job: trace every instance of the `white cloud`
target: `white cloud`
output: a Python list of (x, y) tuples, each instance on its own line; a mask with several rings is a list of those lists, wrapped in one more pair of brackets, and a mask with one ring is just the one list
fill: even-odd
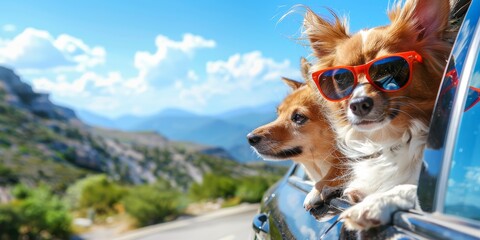
[(237, 83), (244, 88), (250, 88), (256, 85), (261, 84), (266, 81), (277, 80), (283, 76), (292, 74), (293, 71), (288, 60), (277, 62), (273, 59), (264, 57), (260, 51), (253, 51), (253, 52), (242, 54), (236, 54), (232, 56), (226, 61), (217, 61), (207, 62), (206, 67), (206, 71), (210, 78), (227, 82)]
[[(157, 110), (162, 104), (157, 101), (152, 101), (162, 95), (153, 89), (149, 90), (147, 83), (138, 78), (133, 78), (127, 79), (119, 72), (113, 71), (104, 75), (91, 71), (81, 73), (77, 78), (68, 77), (66, 74), (59, 74), (54, 78), (40, 77), (32, 79), (32, 85), (35, 91), (51, 93), (54, 100), (59, 103), (83, 109), (87, 109), (100, 114), (110, 116), (122, 114), (131, 114), (133, 109), (138, 114), (142, 114), (151, 113)], [(148, 92), (148, 98), (142, 98), (140, 97)]]
[(456, 183), (454, 179), (450, 178), (448, 180), (448, 187), (452, 187), (455, 186), (455, 182)]
[(63, 69), (83, 71), (87, 68), (95, 66), (104, 63), (106, 54), (105, 49), (101, 47), (90, 47), (81, 40), (72, 36), (63, 34), (55, 38), (49, 32), (32, 28), (28, 28), (12, 39), (4, 40), (0, 47), (0, 63), (8, 65), (22, 71), (40, 72), (48, 70), (59, 70)]
[(66, 34), (61, 34), (53, 43), (53, 45), (64, 54), (67, 59), (76, 63), (77, 63), (81, 71), (89, 67), (93, 67), (97, 65), (103, 64), (105, 61), (106, 52), (104, 48), (96, 46), (91, 48), (80, 39), (71, 36)]
[[(450, 205), (458, 204), (459, 203), (467, 205), (477, 205), (480, 200), (480, 167), (474, 166), (466, 166), (461, 168), (462, 173), (460, 176), (455, 174), (451, 174), (450, 178), (448, 179), (447, 204)], [(461, 169), (453, 170), (457, 172)]]
[(161, 87), (170, 86), (179, 80), (193, 77), (190, 71), (191, 63), (193, 57), (196, 50), (204, 48), (212, 48), (216, 46), (216, 42), (213, 40), (208, 40), (200, 36), (187, 33), (183, 35), (182, 41), (174, 41), (165, 36), (161, 35), (157, 35), (155, 42), (157, 48), (155, 52), (151, 53), (144, 51), (137, 51), (134, 58), (134, 66), (139, 70), (138, 78), (150, 83), (154, 86)]
[[(104, 62), (105, 51), (101, 48), (91, 48), (82, 41), (67, 35), (61, 35), (55, 39), (46, 32), (39, 32), (34, 34), (42, 39), (55, 50), (71, 62), (80, 63), (76, 66), (78, 73), (67, 72), (58, 72), (52, 77), (46, 77), (39, 74), (31, 80), (35, 90), (52, 93), (52, 97), (62, 103), (79, 107), (100, 113), (128, 113), (132, 109), (141, 114), (151, 113), (163, 107), (172, 106), (180, 106), (178, 90), (183, 88), (183, 81), (200, 82), (200, 77), (197, 72), (191, 69), (191, 62), (197, 50), (203, 48), (213, 48), (216, 44), (214, 40), (207, 40), (200, 36), (185, 34), (181, 41), (175, 41), (161, 35), (156, 38), (156, 50), (152, 53), (140, 51), (135, 54), (134, 62), (138, 72), (132, 77), (123, 76), (120, 72), (115, 71), (104, 74), (88, 71), (88, 67)], [(84, 61), (87, 57), (90, 61)]]
[(236, 54), (232, 56), (226, 61), (219, 61), (207, 62), (207, 73), (227, 80), (243, 78), (250, 80), (260, 78), (263, 80), (269, 80), (276, 79), (281, 73), (283, 71), (291, 65), (288, 60), (281, 62), (276, 62), (272, 59), (263, 57), (261, 51), (254, 51), (246, 54)]
[(16, 30), (16, 26), (12, 24), (6, 24), (2, 26), (2, 30), (5, 32), (12, 32)]
[(187, 78), (191, 80), (195, 81), (199, 80), (199, 77), (194, 70), (189, 70), (187, 73)]
[[(195, 56), (203, 49), (215, 48), (216, 42), (203, 37), (186, 33), (178, 42), (160, 34), (155, 39), (155, 51), (137, 51), (134, 56), (134, 66), (137, 72), (127, 77), (120, 71), (111, 71), (104, 74), (93, 70), (92, 67), (104, 63), (106, 54), (103, 48), (89, 46), (80, 39), (64, 34), (54, 38), (49, 32), (29, 28), (7, 43), (11, 47), (16, 47), (17, 51), (0, 46), (0, 62), (13, 62), (26, 68), (34, 68), (44, 63), (44, 68), (50, 69), (67, 68), (74, 71), (54, 71), (49, 74), (37, 73), (29, 75), (35, 90), (52, 93), (52, 99), (56, 102), (110, 116), (117, 116), (123, 114), (152, 114), (165, 107), (179, 107), (195, 111), (216, 112), (247, 105), (251, 105), (280, 100), (285, 94), (287, 89), (279, 79), (284, 76), (298, 79), (300, 75), (298, 69), (292, 67), (288, 60), (279, 61), (265, 56), (259, 51), (235, 54), (225, 59), (206, 62), (203, 69), (198, 67)], [(37, 52), (32, 57), (31, 52)]]
[[(206, 66), (207, 80), (197, 84), (183, 84), (183, 86), (189, 86), (181, 89), (180, 94), (181, 99), (196, 102), (202, 105), (206, 105), (211, 98), (220, 95), (231, 97), (240, 92), (243, 96), (237, 101), (248, 101), (249, 98), (261, 99), (261, 94), (268, 96), (275, 92), (272, 86), (277, 86), (282, 85), (279, 80), (284, 76), (295, 77), (299, 76), (298, 70), (292, 68), (290, 62), (286, 60), (278, 62), (270, 58), (264, 57), (260, 51), (253, 51), (253, 52), (242, 54), (235, 54), (231, 56), (225, 61), (220, 60), (216, 61), (207, 62)], [(260, 92), (261, 88), (267, 88), (272, 87), (272, 92)]]
[(106, 75), (108, 76), (102, 76), (94, 72), (87, 72), (82, 74), (79, 78), (69, 82), (64, 75), (58, 75), (54, 81), (44, 77), (36, 78), (32, 80), (33, 87), (36, 91), (53, 93), (58, 96), (63, 97), (79, 96), (83, 97), (95, 95), (103, 95), (107, 94), (112, 96), (118, 93), (128, 91), (128, 87), (126, 87), (121, 75), (119, 72), (111, 72)]
[(476, 167), (470, 166), (472, 167), (467, 167), (467, 170), (465, 176), (466, 183), (469, 183), (473, 185), (480, 185), (480, 167)]
[(91, 101), (86, 102), (83, 108), (99, 113), (111, 112), (118, 111), (119, 108), (122, 108), (122, 102), (117, 99), (111, 97), (103, 96), (94, 96), (89, 100)]
[(316, 236), (316, 232), (315, 230), (304, 225), (302, 225), (300, 229), (300, 231), (303, 235), (304, 236), (308, 236), (307, 239), (318, 239), (317, 234)]

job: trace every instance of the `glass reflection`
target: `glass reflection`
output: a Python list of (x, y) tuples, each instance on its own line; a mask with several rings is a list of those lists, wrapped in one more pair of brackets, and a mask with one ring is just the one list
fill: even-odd
[[(480, 8), (471, 5), (460, 29), (452, 51), (452, 55), (449, 61), (447, 73), (442, 83), (436, 105), (433, 114), (426, 148), (424, 152), (424, 168), (420, 177), (418, 189), (418, 194), (422, 209), (427, 212), (434, 211), (435, 194), (437, 190), (437, 181), (441, 170), (444, 153), (446, 133), (451, 117), (451, 113), (453, 102), (457, 89), (454, 84), (454, 75), (451, 73), (455, 73), (457, 78), (461, 77), (466, 57), (470, 49), (471, 42), (474, 35), (475, 25), (478, 21), (478, 17), (480, 12)], [(445, 196), (437, 196), (442, 198)]]
[(478, 88), (480, 88), (480, 62), (477, 57), (477, 61), (474, 69), (474, 73), (470, 79), (469, 87), (467, 95), (464, 101), (464, 105), (465, 111), (462, 116), (453, 154), (451, 169), (449, 177), (444, 212), (450, 214), (478, 220), (480, 220), (480, 123), (480, 108), (478, 102), (480, 101)]

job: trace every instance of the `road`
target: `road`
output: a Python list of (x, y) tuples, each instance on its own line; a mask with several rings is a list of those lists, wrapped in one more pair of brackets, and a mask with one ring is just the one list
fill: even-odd
[(138, 230), (135, 232), (116, 239), (119, 240), (129, 240), (133, 239), (144, 240), (181, 240), (185, 239), (208, 240), (240, 240), (253, 239), (252, 233), (253, 231), (251, 226), (253, 217), (256, 213), (259, 205), (246, 205), (230, 209), (227, 209), (211, 214), (203, 216), (160, 225)]

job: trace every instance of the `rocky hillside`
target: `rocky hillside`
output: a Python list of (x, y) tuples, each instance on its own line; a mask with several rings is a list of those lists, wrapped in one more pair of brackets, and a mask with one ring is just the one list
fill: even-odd
[(170, 139), (178, 141), (189, 141), (214, 146), (218, 146), (227, 151), (229, 155), (237, 161), (242, 163), (263, 161), (252, 150), (246, 139), (246, 135), (254, 129), (275, 119), (276, 115), (275, 111), (277, 104), (273, 103), (269, 103), (264, 105), (253, 107), (241, 108), (215, 115), (201, 115), (178, 109), (165, 109), (157, 113), (150, 116), (136, 116), (126, 115), (115, 119), (111, 119), (86, 111), (78, 111), (78, 117), (90, 125), (130, 131), (134, 130), (139, 131), (155, 131), (160, 133)]
[(262, 166), (253, 167), (240, 164), (228, 158), (229, 154), (219, 148), (211, 148), (194, 144), (178, 142), (173, 142), (153, 132), (125, 132), (91, 127), (81, 122), (72, 110), (55, 105), (49, 100), (48, 95), (34, 92), (30, 86), (22, 81), (12, 70), (0, 66), (0, 168), (14, 175), (11, 179), (32, 184), (43, 182), (60, 191), (75, 180), (95, 172), (105, 172), (112, 178), (119, 181), (135, 184), (155, 182), (159, 179), (165, 179), (173, 185), (185, 189), (193, 182), (199, 182), (205, 173), (209, 172), (232, 175), (253, 175), (265, 170)]
[(0, 66), (0, 87), (3, 91), (3, 100), (7, 104), (13, 107), (28, 111), (40, 117), (62, 120), (77, 120), (75, 113), (70, 109), (55, 105), (49, 99), (48, 94), (36, 93), (33, 91), (31, 86), (21, 81), (19, 77), (11, 69), (5, 68)]

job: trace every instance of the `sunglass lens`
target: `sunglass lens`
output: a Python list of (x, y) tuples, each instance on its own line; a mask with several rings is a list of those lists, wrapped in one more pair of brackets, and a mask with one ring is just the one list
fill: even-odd
[(404, 58), (395, 56), (382, 59), (375, 62), (371, 65), (368, 71), (371, 78), (377, 87), (389, 91), (394, 91), (399, 89), (406, 85), (410, 77), (410, 71), (408, 62)]
[(326, 97), (332, 100), (339, 100), (351, 94), (353, 90), (354, 80), (354, 76), (353, 72), (347, 69), (341, 68), (337, 68), (339, 69), (334, 69), (326, 71), (319, 76), (319, 83), (321, 90)]

